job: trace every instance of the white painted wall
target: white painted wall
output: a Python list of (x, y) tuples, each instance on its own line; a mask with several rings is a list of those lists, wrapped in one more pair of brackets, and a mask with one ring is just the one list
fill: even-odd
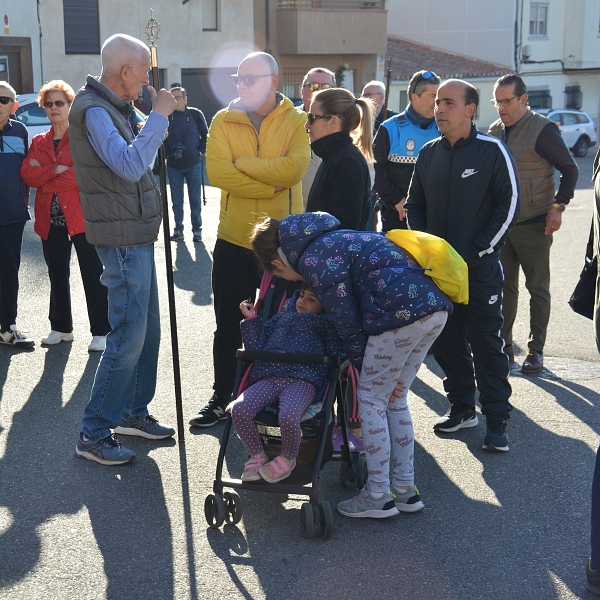
[[(183, 5), (181, 0), (153, 0), (152, 4), (144, 0), (101, 0), (99, 4), (100, 36), (101, 43), (114, 33), (125, 33), (146, 41), (145, 27), (150, 15), (148, 7), (154, 8), (154, 16), (160, 24), (160, 38), (157, 43), (159, 51), (159, 67), (167, 70), (168, 82), (181, 81), (181, 68), (207, 68), (214, 65), (225, 66), (235, 66), (243, 56), (254, 49), (253, 15), (252, 4), (249, 0), (222, 0), (219, 4), (219, 31), (202, 31), (202, 2), (193, 1)], [(40, 7), (43, 41), (44, 80), (63, 79), (76, 89), (84, 83), (87, 74), (100, 74), (100, 55), (64, 55), (64, 26), (62, 4), (61, 0), (46, 0)], [(0, 12), (9, 14), (11, 36), (32, 37), (34, 81), (36, 90), (42, 85), (36, 7), (36, 0), (0, 0)]]

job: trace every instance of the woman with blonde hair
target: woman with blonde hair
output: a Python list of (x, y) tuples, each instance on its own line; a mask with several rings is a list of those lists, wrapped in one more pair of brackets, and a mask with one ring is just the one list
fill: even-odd
[(310, 212), (322, 211), (330, 213), (339, 220), (342, 228), (358, 230), (363, 230), (368, 222), (370, 211), (370, 193), (371, 185), (368, 162), (373, 162), (372, 147), (372, 135), (374, 108), (373, 102), (367, 98), (355, 98), (351, 92), (342, 88), (332, 88), (319, 91), (313, 95), (310, 110), (306, 124), (313, 152), (323, 160), (317, 172), (309, 194), (306, 210)]
[(27, 185), (36, 188), (35, 203), (35, 231), (42, 239), (43, 254), (47, 265), (51, 288), (49, 317), (51, 328), (50, 334), (41, 340), (43, 344), (52, 345), (73, 339), (73, 324), (69, 283), (71, 250), (75, 246), (85, 293), (92, 340), (88, 347), (88, 351), (103, 351), (110, 328), (108, 317), (107, 288), (99, 282), (103, 267), (94, 247), (86, 240), (83, 215), (69, 147), (68, 126), (69, 110), (75, 95), (72, 87), (60, 79), (44, 84), (38, 95), (38, 104), (44, 108), (52, 126), (48, 132), (36, 135), (32, 140), (27, 156), (21, 165), (21, 177)]

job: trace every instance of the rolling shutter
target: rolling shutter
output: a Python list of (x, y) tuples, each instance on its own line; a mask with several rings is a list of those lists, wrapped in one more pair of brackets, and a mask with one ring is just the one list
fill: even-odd
[(65, 48), (65, 54), (100, 54), (100, 42), (98, 0), (63, 0)]

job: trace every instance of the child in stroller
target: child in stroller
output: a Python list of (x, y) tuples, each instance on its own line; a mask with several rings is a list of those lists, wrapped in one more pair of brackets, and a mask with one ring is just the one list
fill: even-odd
[[(243, 482), (256, 481), (262, 479), (270, 483), (276, 483), (288, 477), (295, 467), (301, 440), (300, 420), (305, 411), (315, 400), (317, 392), (323, 393), (327, 382), (329, 367), (325, 365), (300, 365), (272, 362), (257, 361), (253, 364), (249, 379), (251, 385), (230, 406), (232, 421), (250, 457), (246, 463), (241, 478)], [(247, 302), (240, 303), (240, 309), (246, 318), (241, 325), (244, 346), (248, 350), (266, 350), (282, 352), (303, 352), (332, 355), (342, 355), (341, 341), (320, 303), (305, 283), (293, 296), (286, 312), (279, 313), (264, 323), (255, 313), (253, 305)], [(277, 401), (279, 402), (279, 426), (281, 430), (282, 447), (281, 455), (269, 462), (261, 441), (254, 419), (261, 410)]]

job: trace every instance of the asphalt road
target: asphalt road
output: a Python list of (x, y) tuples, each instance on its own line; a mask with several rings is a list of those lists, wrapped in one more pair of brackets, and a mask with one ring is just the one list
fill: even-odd
[[(540, 377), (512, 376), (514, 410), (509, 425), (511, 448), (509, 454), (485, 454), (481, 448), (485, 425), (442, 437), (433, 433), (431, 422), (447, 408), (439, 369), (430, 358), (411, 389), (410, 403), (416, 430), (415, 476), (426, 507), (422, 512), (379, 521), (346, 519), (334, 511), (334, 534), (330, 540), (299, 538), (301, 500), (244, 492), (244, 518), (239, 525), (210, 531), (204, 517), (204, 499), (211, 490), (222, 424), (203, 431), (185, 429), (185, 443), (127, 440), (138, 457), (130, 466), (106, 467), (74, 458), (74, 447), (99, 356), (88, 354), (89, 332), (81, 282), (75, 259), (72, 278), (75, 341), (46, 349), (38, 341), (49, 332), (47, 309), (49, 288), (39, 240), (29, 222), (25, 232), (18, 325), (39, 343), (33, 351), (0, 350), (0, 598), (53, 599), (286, 598), (466, 600), (562, 599), (584, 598), (585, 562), (589, 554), (590, 485), (600, 430), (600, 362), (590, 322), (572, 312), (566, 303), (581, 270), (592, 210), (591, 156), (578, 160), (582, 172), (578, 190), (552, 246), (552, 316), (546, 349), (546, 369)], [(209, 187), (204, 210), (204, 242), (193, 244), (187, 219), (185, 243), (173, 244), (178, 327), (185, 417), (189, 418), (211, 395), (213, 313), (211, 304), (210, 271), (218, 213), (218, 191)], [(163, 242), (157, 244), (163, 328), (158, 389), (151, 410), (162, 422), (176, 423)], [(352, 493), (339, 487), (337, 463), (331, 462), (322, 471), (322, 492), (333, 507)], [(524, 295), (516, 326), (516, 343), (522, 360), (527, 339), (527, 301)], [(226, 468), (238, 477), (245, 457), (239, 441), (230, 443)]]

